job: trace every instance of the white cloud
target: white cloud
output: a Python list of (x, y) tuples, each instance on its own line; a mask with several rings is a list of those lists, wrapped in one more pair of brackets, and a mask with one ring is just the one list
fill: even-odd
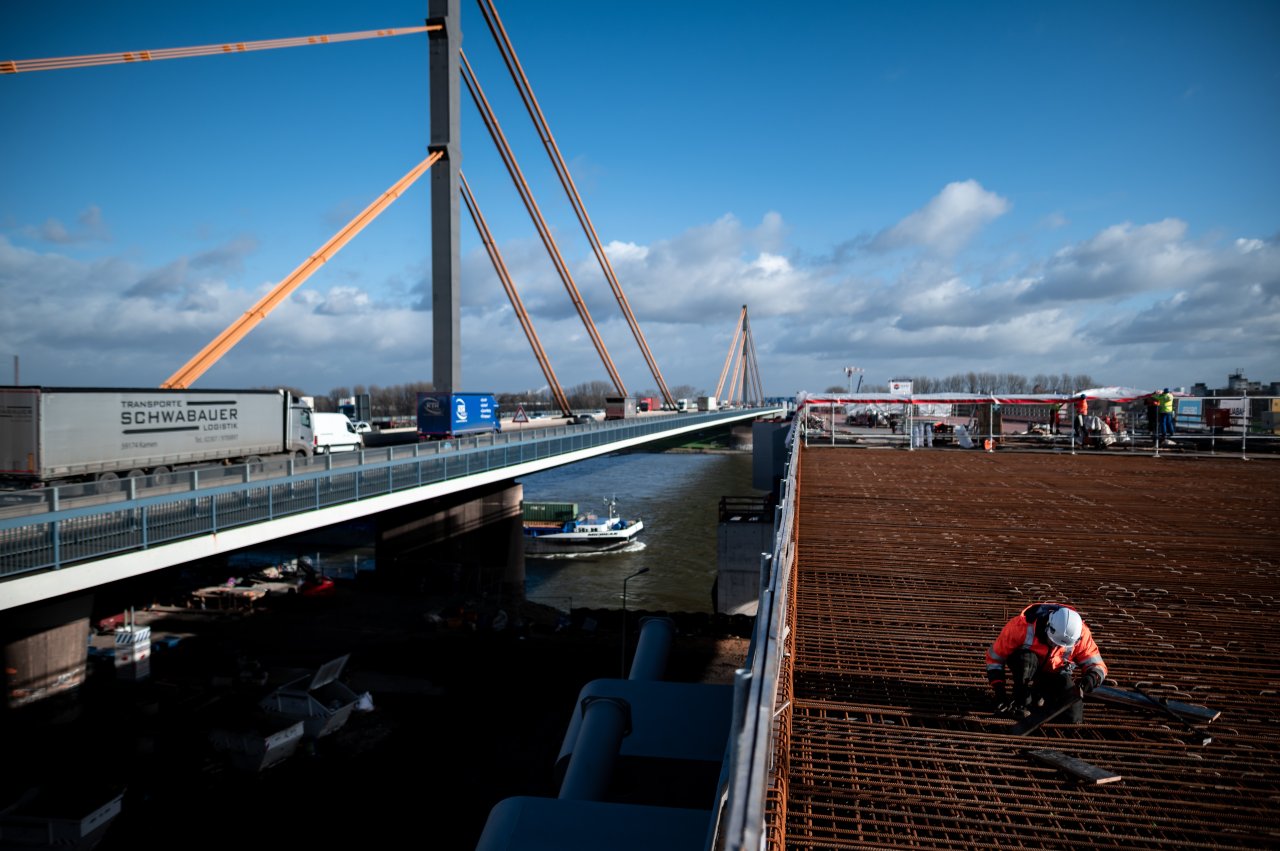
[(876, 236), (871, 244), (873, 249), (886, 250), (908, 247), (919, 247), (942, 256), (952, 256), (965, 246), (983, 226), (1006, 213), (1012, 207), (1008, 200), (983, 188), (976, 180), (950, 183), (926, 205)]
[(1062, 248), (1044, 264), (1040, 278), (1020, 299), (1025, 303), (1088, 301), (1116, 301), (1135, 294), (1179, 288), (1219, 275), (1231, 276), (1242, 267), (1231, 258), (1239, 255), (1195, 244), (1187, 239), (1187, 222), (1171, 218), (1138, 227), (1128, 222), (1108, 227), (1089, 240)]
[[(863, 366), (868, 386), (908, 373), (941, 377), (963, 371), (1091, 373), (1102, 383), (1146, 386), (1214, 381), (1239, 366), (1257, 380), (1280, 380), (1280, 253), (1275, 240), (1192, 238), (1190, 225), (1180, 220), (1115, 224), (1010, 271), (1005, 257), (967, 257), (962, 267), (934, 253), (905, 258), (871, 254), (855, 258), (859, 269), (810, 263), (788, 246), (788, 223), (774, 212), (752, 227), (729, 215), (646, 245), (620, 241), (608, 246), (612, 263), (667, 383), (714, 389), (741, 306), (747, 303), (766, 391), (773, 393), (844, 383), (843, 366)], [(206, 252), (152, 266), (109, 254), (91, 262), (21, 246), (0, 235), (0, 352), (21, 354), (25, 378), (42, 384), (156, 385), (253, 304), (274, 282), (239, 288), (228, 278), (257, 243), (238, 237)], [(426, 271), (418, 267), (389, 282), (318, 276), (296, 292), (201, 380), (203, 387), (289, 384), (317, 393), (345, 384), (389, 384), (430, 378), (432, 320)], [(474, 389), (519, 390), (547, 383), (483, 250), (463, 257), (463, 384)], [(591, 341), (541, 246), (530, 242), (503, 245), (503, 253), (559, 381), (566, 386), (608, 378)], [(601, 335), (630, 390), (641, 391), (656, 385), (592, 254), (567, 258)], [(936, 245), (951, 244), (1009, 204), (971, 183), (948, 186), (909, 222)]]
[(106, 241), (110, 239), (110, 233), (98, 206), (90, 206), (78, 215), (76, 228), (69, 228), (58, 219), (51, 218), (38, 228), (32, 227), (25, 228), (24, 232), (30, 237), (58, 245), (68, 245), (96, 241)]

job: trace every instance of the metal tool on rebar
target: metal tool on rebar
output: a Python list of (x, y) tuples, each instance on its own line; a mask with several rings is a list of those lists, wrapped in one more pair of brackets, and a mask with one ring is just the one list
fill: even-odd
[(1134, 683), (1133, 690), (1144, 698), (1149, 705), (1160, 710), (1165, 714), (1181, 723), (1192, 736), (1187, 737), (1188, 742), (1204, 746), (1212, 743), (1213, 739), (1203, 731), (1196, 728), (1187, 721), (1186, 717), (1180, 714), (1167, 705), (1164, 699), (1152, 695), (1142, 689), (1141, 685), (1153, 685), (1145, 680), (1143, 683)]
[(1046, 707), (1015, 724), (1010, 731), (1013, 736), (1024, 736), (1066, 712), (1083, 700), (1083, 693), (1078, 686), (1073, 688), (1063, 700), (1052, 706)]

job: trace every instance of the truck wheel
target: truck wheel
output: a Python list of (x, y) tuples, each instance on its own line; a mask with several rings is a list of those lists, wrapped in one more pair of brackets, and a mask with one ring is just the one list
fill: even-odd
[(169, 468), (165, 466), (158, 466), (152, 470), (153, 483), (157, 485), (167, 485), (172, 483), (174, 478)]
[(141, 478), (145, 476), (145, 472), (140, 469), (132, 469), (126, 474), (126, 478), (131, 479), (137, 478)]
[(97, 478), (98, 489), (100, 493), (111, 493), (118, 492), (121, 487), (118, 474), (111, 472), (107, 472), (99, 475)]

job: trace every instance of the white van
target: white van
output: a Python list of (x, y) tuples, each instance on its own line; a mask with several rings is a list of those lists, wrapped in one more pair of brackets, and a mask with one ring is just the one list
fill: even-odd
[(313, 437), (314, 454), (322, 454), (330, 452), (357, 451), (363, 448), (363, 439), (347, 416), (340, 413), (312, 413), (314, 439)]

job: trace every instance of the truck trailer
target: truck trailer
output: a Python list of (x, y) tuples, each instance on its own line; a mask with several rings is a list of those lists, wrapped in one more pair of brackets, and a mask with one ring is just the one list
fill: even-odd
[(447, 439), (472, 434), (499, 432), (501, 428), (496, 400), (491, 393), (473, 393), (419, 392), (417, 403), (418, 441)]
[(313, 436), (310, 410), (286, 390), (190, 390), (0, 386), (0, 477), (12, 484), (35, 486), (60, 481), (113, 481), (126, 477), (168, 473), (177, 468), (211, 463), (255, 463), (271, 455), (310, 456)]
[(624, 397), (605, 397), (604, 420), (625, 419), (635, 417), (637, 413), (637, 405), (635, 397), (628, 396)]

